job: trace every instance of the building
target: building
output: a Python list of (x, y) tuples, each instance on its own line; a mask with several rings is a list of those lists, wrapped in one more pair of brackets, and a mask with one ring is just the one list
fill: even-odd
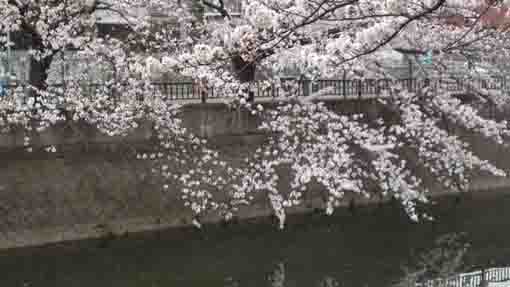
[[(440, 51), (423, 51), (400, 49), (394, 49), (402, 54), (401, 61), (391, 63), (391, 70), (394, 76), (401, 78), (432, 77), (456, 77), (472, 72), (481, 77), (490, 76), (490, 72), (499, 74), (503, 71), (510, 71), (510, 66), (504, 61), (493, 60), (478, 61), (477, 60), (468, 62), (465, 57), (459, 56), (454, 56), (442, 57), (441, 62), (446, 68), (443, 72), (439, 72), (434, 68), (435, 64), (434, 60), (438, 55)], [(505, 6), (497, 7), (488, 7), (486, 1), (482, 0), (477, 12), (483, 13), (480, 19), (468, 19), (461, 15), (448, 15), (443, 19), (446, 25), (469, 27), (476, 23), (481, 23), (482, 26), (488, 29), (497, 29), (501, 33), (506, 32), (510, 27), (509, 7)]]

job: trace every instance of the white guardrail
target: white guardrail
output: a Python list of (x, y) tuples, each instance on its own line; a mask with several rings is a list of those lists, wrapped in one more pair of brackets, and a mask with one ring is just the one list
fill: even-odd
[(510, 287), (510, 267), (503, 267), (501, 268), (493, 268), (466, 273), (459, 274), (445, 278), (438, 278), (418, 283), (415, 284), (415, 287)]

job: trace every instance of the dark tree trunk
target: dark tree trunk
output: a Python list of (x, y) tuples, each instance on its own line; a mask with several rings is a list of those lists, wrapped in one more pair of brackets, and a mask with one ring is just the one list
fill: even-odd
[(39, 103), (39, 91), (47, 91), (47, 85), (46, 80), (47, 80), (50, 67), (53, 58), (53, 54), (42, 59), (38, 60), (32, 57), (30, 57), (29, 65), (28, 82), (29, 87), (27, 96), (34, 99), (34, 103)]
[[(51, 54), (41, 59), (37, 59), (32, 56), (29, 57), (28, 85), (38, 90), (42, 90), (43, 91), (47, 89), (47, 85), (46, 82), (51, 63), (53, 59), (55, 50)], [(41, 37), (33, 28), (29, 26), (25, 26), (22, 32), (21, 45), (23, 50), (33, 50), (43, 52), (46, 48)], [(30, 97), (34, 97), (37, 102), (37, 93), (34, 89), (30, 89), (28, 94)]]
[[(233, 69), (235, 74), (238, 78), (241, 83), (251, 83), (255, 82), (255, 78), (256, 64), (252, 62), (247, 62), (243, 60), (241, 56), (237, 55), (232, 57), (232, 61)], [(249, 96), (248, 99), (252, 103), (254, 99), (254, 91), (247, 91)]]
[(246, 83), (255, 81), (255, 74), (256, 64), (252, 62), (247, 62), (242, 59), (241, 56), (237, 55), (233, 57), (232, 58), (232, 63), (234, 71), (241, 83)]
[(49, 56), (45, 58), (40, 60), (34, 59), (32, 56), (30, 59), (30, 67), (28, 81), (29, 85), (37, 89), (44, 90), (48, 87), (46, 81), (48, 77), (48, 74), (53, 57), (54, 56)]

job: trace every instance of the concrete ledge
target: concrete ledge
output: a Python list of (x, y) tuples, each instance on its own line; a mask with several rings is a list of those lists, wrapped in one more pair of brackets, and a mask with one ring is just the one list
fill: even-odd
[[(141, 217), (109, 221), (105, 224), (77, 224), (70, 226), (63, 226), (47, 228), (18, 230), (5, 232), (0, 234), (0, 250), (28, 247), (33, 247), (69, 241), (115, 237), (130, 233), (134, 233), (163, 230), (185, 227), (193, 227), (191, 213), (184, 213), (179, 217)], [(494, 181), (487, 179), (480, 179), (473, 182), (471, 193), (475, 196), (504, 192), (510, 188), (510, 179), (505, 179)], [(236, 220), (245, 220), (257, 218), (263, 218), (273, 216), (273, 210), (266, 204), (257, 204), (243, 209), (236, 215)], [(318, 209), (324, 210), (325, 204), (319, 197), (309, 199), (302, 205), (288, 209), (288, 215), (311, 213)], [(343, 208), (351, 206), (363, 206), (388, 202), (391, 198), (357, 198), (343, 200), (338, 208)], [(216, 214), (202, 218), (201, 223), (206, 224), (218, 224), (225, 221)], [(455, 194), (450, 192), (435, 192), (430, 194), (430, 199)], [(279, 227), (275, 224), (274, 229)]]

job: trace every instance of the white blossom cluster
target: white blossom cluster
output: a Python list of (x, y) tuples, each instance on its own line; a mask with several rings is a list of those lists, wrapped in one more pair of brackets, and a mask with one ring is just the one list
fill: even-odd
[[(419, 188), (420, 180), (414, 177), (404, 161), (400, 160), (395, 150), (397, 146), (396, 137), (386, 134), (384, 128), (370, 128), (363, 120), (363, 115), (342, 116), (335, 113), (322, 104), (289, 104), (270, 112), (270, 116), (262, 127), (275, 135), (266, 147), (257, 151), (259, 160), (251, 165), (245, 180), (245, 186), (251, 193), (255, 190), (269, 192), (269, 198), (282, 227), (285, 219), (285, 209), (301, 203), (307, 191), (311, 191), (313, 184), (319, 184), (325, 195), (327, 214), (331, 214), (349, 192), (367, 197), (377, 195), (382, 197), (389, 196), (400, 198), (413, 218), (418, 218), (413, 205), (418, 201), (426, 201), (423, 190)], [(290, 169), (290, 192), (283, 192), (289, 188), (278, 189), (279, 172), (285, 168)]]
[(486, 171), (497, 176), (507, 176), (506, 172), (496, 167), (487, 161), (481, 159), (470, 151), (468, 143), (461, 141), (459, 137), (450, 134), (445, 130), (439, 127), (439, 122), (441, 119), (433, 118), (426, 109), (422, 108), (426, 105), (420, 105), (416, 98), (409, 95), (404, 95), (402, 99), (397, 100), (394, 104), (399, 110), (401, 123), (392, 126), (390, 130), (395, 134), (402, 139), (402, 141), (416, 151), (420, 159), (431, 174), (441, 183), (447, 188), (462, 191), (468, 188), (470, 176), (475, 169)]
[(450, 96), (446, 93), (439, 93), (437, 96), (433, 97), (431, 102), (437, 110), (441, 112), (455, 124), (458, 124), (468, 129), (478, 133), (494, 141), (499, 144), (504, 144), (505, 138), (509, 136), (510, 134), (508, 123), (504, 121), (499, 122), (491, 119), (486, 119), (479, 115), (479, 112), (471, 106), (461, 103), (461, 100)]

